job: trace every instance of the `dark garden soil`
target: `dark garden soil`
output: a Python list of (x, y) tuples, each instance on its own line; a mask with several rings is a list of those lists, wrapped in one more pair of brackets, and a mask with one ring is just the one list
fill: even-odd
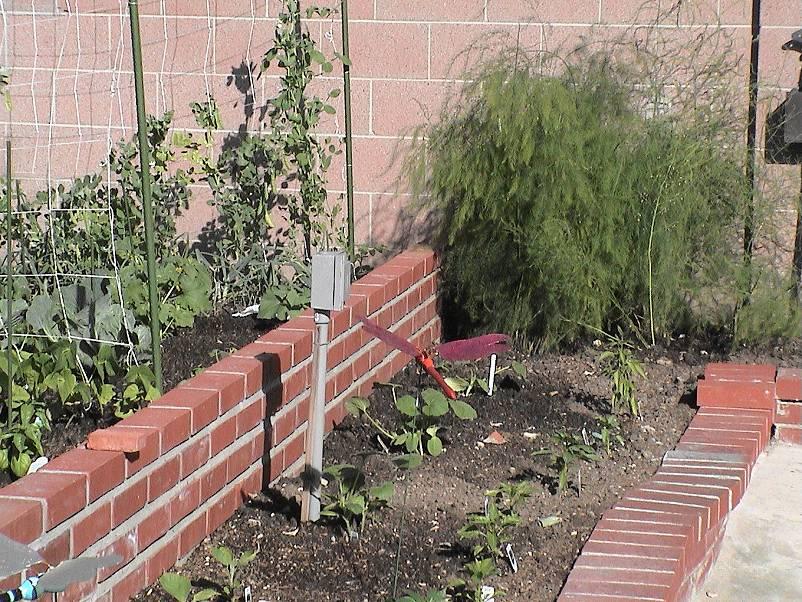
[[(547, 445), (550, 436), (559, 429), (593, 431), (595, 417), (608, 411), (608, 381), (599, 373), (598, 349), (589, 344), (569, 355), (545, 354), (524, 360), (529, 371), (525, 382), (507, 375), (492, 398), (481, 393), (467, 398), (479, 414), (474, 422), (447, 420), (446, 450), (438, 458), (430, 458), (404, 478), (377, 444), (373, 428), (350, 416), (326, 440), (324, 462), (364, 465), (369, 485), (395, 479), (396, 492), (391, 507), (374, 513), (358, 541), (348, 542), (336, 525), (298, 526), (299, 479), (282, 480), (277, 487), (252, 500), (211, 536), (177, 570), (201, 585), (207, 578), (223, 584), (224, 572), (210, 554), (211, 547), (225, 544), (235, 551), (258, 550), (257, 558), (243, 570), (242, 582), (252, 588), (254, 601), (274, 602), (316, 600), (349, 602), (384, 601), (407, 592), (445, 587), (469, 558), (469, 549), (458, 542), (456, 533), (468, 513), (482, 509), (484, 491), (503, 482), (529, 481), (535, 490), (522, 512), (523, 522), (511, 539), (520, 565), (515, 575), (506, 564), (490, 582), (507, 593), (504, 601), (554, 601), (578, 553), (602, 513), (627, 489), (654, 474), (664, 452), (674, 447), (694, 413), (692, 391), (705, 363), (714, 359), (704, 352), (666, 349), (641, 357), (648, 377), (637, 382), (643, 420), (621, 417), (626, 445), (596, 463), (581, 465), (581, 496), (577, 490), (575, 473), (572, 488), (563, 498), (554, 493), (554, 475), (547, 457), (533, 457), (531, 452)], [(776, 347), (763, 353), (742, 350), (730, 359), (740, 361), (771, 361), (781, 365), (801, 365), (798, 345), (789, 348)], [(371, 397), (373, 415), (386, 424), (393, 420), (391, 388), (381, 386)], [(393, 380), (405, 391), (413, 391), (418, 378), (410, 365)], [(136, 601), (171, 600), (157, 585), (139, 594)], [(508, 441), (501, 445), (481, 443), (495, 429)], [(539, 518), (558, 516), (563, 520), (550, 528), (541, 526)]]
[[(221, 312), (214, 315), (197, 317), (193, 327), (176, 332), (163, 341), (163, 371), (164, 391), (169, 390), (201, 369), (214, 363), (227, 354), (246, 345), (271, 328), (272, 324), (249, 317), (243, 318), (233, 318), (229, 313)], [(52, 429), (42, 434), (42, 442), (45, 456), (51, 459), (75, 447), (87, 438), (88, 434), (97, 429), (109, 426), (119, 420), (110, 412), (102, 413), (95, 407), (87, 413), (66, 412), (58, 403), (52, 405)], [(12, 481), (9, 473), (0, 473), (0, 487)]]

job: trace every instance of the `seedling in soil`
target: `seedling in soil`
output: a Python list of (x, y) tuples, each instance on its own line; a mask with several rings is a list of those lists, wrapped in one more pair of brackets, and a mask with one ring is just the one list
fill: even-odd
[[(472, 367), (467, 378), (456, 376), (446, 377), (445, 382), (457, 393), (469, 396), (477, 387), (486, 393), (490, 393), (489, 379), (479, 376), (479, 371)], [(520, 362), (514, 361), (508, 366), (499, 367), (494, 371), (496, 381), (499, 375), (507, 371), (512, 370), (518, 377), (523, 378), (526, 376), (526, 367)]]
[(477, 560), (491, 558), (495, 564), (497, 559), (506, 557), (505, 546), (510, 540), (510, 530), (519, 525), (521, 521), (518, 511), (526, 499), (532, 495), (532, 488), (528, 483), (508, 484), (500, 484), (497, 488), (485, 492), (486, 507), (484, 511), (468, 514), (467, 522), (457, 533), (460, 540), (479, 540), (472, 548), (473, 557)]
[(334, 485), (335, 493), (324, 492), (324, 498), (327, 504), (321, 509), (320, 516), (325, 516), (339, 520), (345, 528), (346, 535), (349, 539), (358, 537), (363, 531), (368, 516), (371, 512), (387, 505), (394, 494), (394, 485), (388, 481), (371, 488), (367, 487), (365, 473), (351, 464), (338, 464), (324, 468), (324, 473), (329, 479), (329, 483)]
[[(236, 599), (241, 584), (237, 579), (237, 574), (240, 569), (250, 563), (256, 557), (256, 552), (248, 551), (241, 553), (238, 559), (227, 546), (220, 546), (212, 549), (212, 554), (216, 560), (224, 566), (227, 572), (227, 584), (220, 586), (206, 588), (192, 595), (191, 602), (200, 602), (220, 597), (227, 601), (232, 602)], [(188, 577), (176, 573), (164, 573), (158, 580), (166, 592), (179, 602), (188, 602), (191, 591), (192, 585)]]
[(620, 423), (616, 417), (612, 415), (607, 415), (597, 419), (598, 431), (593, 431), (592, 436), (599, 441), (604, 448), (608, 456), (611, 455), (611, 450), (614, 445), (620, 446), (624, 446), (624, 440), (621, 431)]
[[(496, 574), (496, 564), (494, 559), (489, 558), (475, 560), (466, 564), (464, 569), (468, 576), (467, 580), (459, 579), (452, 580), (449, 584), (449, 590), (455, 602), (485, 602), (487, 598), (483, 585), (489, 578)], [(503, 593), (497, 590), (494, 592), (497, 596)]]
[(610, 379), (612, 391), (611, 404), (613, 413), (617, 412), (619, 405), (626, 405), (633, 416), (639, 416), (639, 403), (636, 397), (634, 380), (636, 376), (644, 377), (645, 373), (641, 364), (634, 356), (632, 346), (624, 340), (619, 329), (619, 334), (615, 336), (607, 334), (607, 349), (599, 355), (603, 373)]
[(396, 602), (448, 602), (449, 598), (445, 590), (430, 590), (425, 594), (409, 593), (394, 601)]
[(439, 420), (450, 411), (458, 418), (464, 420), (474, 420), (477, 415), (473, 407), (461, 400), (447, 398), (441, 391), (434, 389), (425, 389), (421, 394), (422, 404), (409, 394), (394, 399), (396, 408), (402, 415), (402, 426), (396, 431), (391, 431), (369, 414), (370, 402), (363, 398), (352, 398), (345, 403), (348, 412), (357, 416), (363, 416), (378, 432), (388, 446), (402, 447), (411, 454), (438, 456), (444, 448), (439, 434), (443, 427), (438, 424)]
[[(551, 438), (554, 449), (542, 449), (537, 451), (532, 455), (551, 455), (551, 467), (558, 472), (558, 494), (562, 495), (567, 488), (569, 471), (580, 461), (591, 462), (597, 461), (599, 457), (591, 446), (585, 443), (582, 436), (578, 434), (570, 434), (565, 430), (556, 432)], [(581, 472), (577, 469), (577, 490), (581, 495)]]

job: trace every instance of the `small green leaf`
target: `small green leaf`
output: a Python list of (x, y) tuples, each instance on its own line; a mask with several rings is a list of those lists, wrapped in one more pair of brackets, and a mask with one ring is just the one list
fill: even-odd
[(525, 365), (522, 363), (517, 361), (513, 361), (511, 365), (513, 370), (515, 374), (522, 378), (526, 376), (527, 371)]
[(346, 401), (345, 405), (348, 413), (353, 415), (358, 416), (367, 411), (369, 407), (369, 400), (362, 398), (355, 397)]
[(461, 400), (449, 400), (449, 403), (455, 415), (462, 420), (474, 420), (477, 416), (475, 409), (467, 403)]
[(440, 455), (443, 451), (443, 447), (442, 442), (440, 438), (435, 436), (429, 439), (427, 443), (427, 450), (429, 454), (435, 457)]
[(545, 517), (539, 519), (539, 522), (542, 527), (547, 528), (555, 525), (563, 521), (561, 517), (552, 515)]
[(190, 579), (183, 575), (176, 573), (165, 573), (159, 578), (159, 582), (164, 590), (176, 600), (179, 602), (186, 602), (189, 596), (191, 589), (191, 584)]
[(407, 416), (413, 417), (418, 415), (419, 413), (417, 408), (415, 399), (409, 395), (405, 395), (396, 399), (395, 404), (399, 412)]
[(451, 377), (447, 377), (444, 379), (446, 383), (450, 388), (456, 392), (462, 392), (466, 390), (469, 386), (469, 382), (463, 378), (456, 376)]
[(215, 558), (222, 564), (227, 567), (231, 566), (234, 562), (233, 552), (226, 546), (220, 546), (212, 549), (212, 553)]

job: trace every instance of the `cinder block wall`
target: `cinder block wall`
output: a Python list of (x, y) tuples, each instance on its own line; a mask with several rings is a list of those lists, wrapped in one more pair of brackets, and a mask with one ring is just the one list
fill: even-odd
[[(50, 461), (43, 469), (0, 489), (0, 533), (32, 546), (52, 565), (84, 553), (92, 555), (116, 553), (124, 557), (123, 565), (101, 571), (97, 583), (88, 582), (59, 596), (59, 602), (86, 600), (123, 602), (156, 579), (232, 515), (247, 496), (284, 475), (299, 475), (304, 463), (303, 454), (309, 408), (313, 319), (309, 312), (286, 323), (195, 376), (118, 424), (91, 434), (87, 443)], [(440, 338), (440, 321), (436, 311), (437, 271), (434, 254), (426, 249), (406, 251), (353, 284), (346, 309), (332, 314), (326, 394), (326, 431), (345, 417), (344, 401), (355, 395), (367, 395), (376, 380), (387, 381), (410, 360), (362, 331), (357, 316), (365, 315), (423, 347)], [(0, 591), (19, 585), (22, 574), (0, 582)], [(32, 567), (27, 574), (37, 574), (43, 567)]]
[[(412, 129), (437, 118), (444, 99), (457, 90), (467, 67), (516, 40), (529, 51), (550, 51), (569, 46), (581, 35), (615, 36), (634, 24), (648, 25), (654, 17), (652, 7), (675, 4), (648, 0), (350, 0), (357, 238), (360, 243), (392, 240), (398, 226), (398, 216), (408, 200), (397, 178), (406, 140)], [(0, 111), (0, 120), (15, 139), (14, 173), (33, 184), (92, 173), (107, 153), (107, 141), (134, 135), (134, 98), (126, 0), (7, 0), (0, 30), (7, 45), (4, 62), (12, 67), (13, 112)], [(150, 113), (174, 110), (176, 127), (194, 128), (189, 103), (212, 93), (220, 105), (226, 135), (257, 128), (259, 111), (278, 85), (276, 72), (258, 79), (246, 69), (270, 47), (280, 3), (276, 0), (140, 0), (146, 92)], [(798, 65), (795, 54), (779, 48), (802, 23), (802, 0), (762, 0), (761, 77), (763, 85), (761, 119), (781, 92), (797, 83)], [(687, 0), (672, 30), (681, 37), (718, 22), (734, 39), (733, 54), (744, 57), (744, 69), (732, 75), (742, 83), (745, 107), (751, 11), (751, 0)], [(799, 169), (770, 166), (769, 177), (791, 191), (778, 199), (791, 224)], [(325, 51), (341, 50), (339, 20), (336, 16), (308, 24)], [(195, 233), (211, 218), (204, 186), (198, 186), (193, 208), (182, 226)], [(343, 134), (342, 96), (336, 102), (337, 116), (327, 116), (322, 128), (326, 133)], [(331, 167), (331, 188), (334, 194), (344, 191), (342, 156)], [(341, 85), (339, 66), (333, 76), (320, 79), (320, 92)], [(323, 6), (340, 3), (322, 0)]]

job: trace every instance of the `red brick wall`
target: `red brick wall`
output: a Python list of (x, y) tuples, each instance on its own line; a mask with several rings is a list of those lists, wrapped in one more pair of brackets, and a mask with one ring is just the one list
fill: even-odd
[[(38, 472), (0, 489), (0, 533), (33, 546), (51, 564), (86, 553), (91, 555), (117, 553), (125, 559), (122, 566), (101, 571), (97, 583), (86, 583), (59, 596), (59, 601), (96, 600), (111, 602), (124, 600), (155, 580), (237, 510), (244, 496), (285, 475), (297, 475), (302, 469), (310, 390), (313, 319), (309, 312), (281, 326), (195, 376), (117, 425), (91, 434), (87, 444), (54, 459)], [(440, 337), (440, 321), (436, 311), (437, 270), (433, 253), (428, 250), (413, 250), (399, 255), (354, 284), (345, 310), (333, 312), (326, 393), (326, 431), (345, 417), (344, 400), (355, 395), (367, 395), (376, 380), (387, 381), (410, 359), (363, 333), (356, 316), (365, 315), (424, 347)], [(21, 575), (0, 583), (0, 589), (18, 585)]]
[[(353, 89), (355, 202), (358, 242), (381, 242), (392, 237), (407, 198), (395, 179), (405, 144), (399, 142), (415, 127), (437, 118), (443, 100), (456, 90), (467, 66), (518, 38), (525, 49), (552, 51), (582, 35), (615, 36), (634, 23), (649, 24), (657, 0), (628, 0), (350, 0)], [(3, 39), (7, 40), (7, 61), (13, 69), (12, 91), (15, 107), (10, 117), (0, 110), (0, 118), (16, 139), (15, 172), (21, 177), (42, 181), (48, 173), (54, 179), (92, 172), (106, 153), (107, 138), (131, 137), (135, 128), (130, 48), (125, 0), (7, 0)], [(146, 77), (145, 83), (150, 112), (174, 109), (176, 126), (193, 127), (188, 102), (203, 99), (207, 88), (219, 100), (225, 129), (232, 132), (255, 123), (244, 118), (243, 96), (228, 78), (244, 59), (257, 60), (270, 45), (279, 0), (140, 0)], [(783, 90), (796, 83), (798, 67), (795, 54), (781, 51), (780, 46), (802, 23), (802, 0), (763, 0), (761, 63), (763, 114)], [(733, 52), (747, 65), (751, 3), (747, 0), (689, 0), (671, 31), (682, 37), (705, 25), (719, 23), (734, 40)], [(308, 23), (326, 51), (341, 48), (337, 17)], [(212, 216), (200, 193), (184, 227), (195, 232)], [(798, 190), (798, 169), (769, 167), (769, 182), (782, 182), (790, 192)], [(255, 103), (259, 107), (277, 86), (275, 74), (254, 82)], [(332, 167), (331, 188), (337, 193), (345, 189), (342, 157)], [(344, 131), (341, 111), (323, 124), (322, 130), (335, 134)], [(794, 194), (780, 194), (781, 211), (793, 213)], [(321, 90), (340, 84), (337, 78), (323, 78)], [(734, 75), (742, 85), (745, 103), (746, 69)]]

